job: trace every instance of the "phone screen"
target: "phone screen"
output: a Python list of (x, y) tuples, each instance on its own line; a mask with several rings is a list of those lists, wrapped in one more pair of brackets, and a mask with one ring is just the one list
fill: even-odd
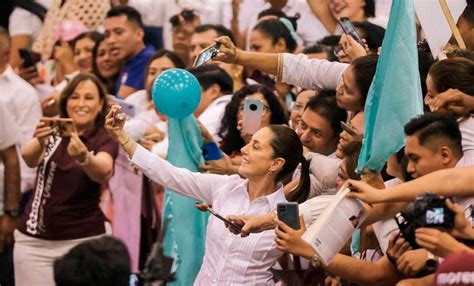
[(254, 99), (245, 99), (243, 103), (243, 107), (244, 109), (243, 113), (242, 126), (242, 133), (252, 135), (260, 129), (261, 125), (261, 121), (263, 116), (264, 110), (264, 106), (262, 101)]
[(359, 43), (363, 46), (364, 46), (362, 39), (358, 33), (352, 22), (346, 17), (341, 17), (343, 18), (340, 18), (339, 22), (345, 34), (350, 35)]
[(197, 67), (206, 63), (216, 56), (219, 50), (219, 45), (217, 44), (212, 46), (211, 46), (201, 51), (195, 61), (194, 66), (195, 67)]
[(427, 210), (425, 214), (426, 224), (429, 225), (441, 225), (445, 223), (445, 212), (444, 208), (440, 207), (438, 207), (431, 209)]

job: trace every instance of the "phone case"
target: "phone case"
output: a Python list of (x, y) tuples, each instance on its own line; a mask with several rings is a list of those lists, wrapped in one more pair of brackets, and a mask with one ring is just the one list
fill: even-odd
[(206, 63), (216, 56), (219, 50), (219, 44), (215, 44), (215, 45), (210, 46), (201, 51), (195, 61), (193, 67), (197, 67)]
[(295, 202), (289, 202), (285, 203), (278, 203), (277, 206), (277, 213), (278, 219), (286, 224), (290, 227), (294, 229), (298, 229), (300, 228), (299, 221), (299, 215), (298, 204)]
[(44, 124), (48, 124), (54, 131), (54, 134), (61, 137), (69, 137), (73, 134), (72, 133), (76, 131), (74, 123), (72, 119), (68, 118), (49, 118), (45, 117), (40, 120), (46, 123)]
[(124, 113), (130, 117), (134, 117), (135, 115), (135, 109), (134, 105), (123, 100), (124, 99), (115, 98), (116, 103), (121, 106), (120, 112)]
[(354, 39), (362, 45), (364, 45), (364, 44), (361, 38), (352, 22), (347, 18), (345, 17), (341, 17), (343, 18), (340, 18), (339, 22), (345, 34), (351, 35)]
[(242, 133), (252, 135), (260, 129), (263, 112), (263, 104), (261, 101), (252, 99), (244, 99), (244, 109), (242, 127)]

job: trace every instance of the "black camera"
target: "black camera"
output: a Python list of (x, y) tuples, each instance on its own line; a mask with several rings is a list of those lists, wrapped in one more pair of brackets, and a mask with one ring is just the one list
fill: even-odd
[(454, 226), (454, 221), (455, 215), (453, 211), (446, 206), (445, 198), (431, 193), (427, 193), (417, 197), (414, 203), (409, 205), (404, 211), (394, 216), (400, 230), (400, 234), (410, 245), (414, 250), (421, 247), (416, 243), (415, 234), (416, 229), (422, 227), (434, 227), (449, 230)]

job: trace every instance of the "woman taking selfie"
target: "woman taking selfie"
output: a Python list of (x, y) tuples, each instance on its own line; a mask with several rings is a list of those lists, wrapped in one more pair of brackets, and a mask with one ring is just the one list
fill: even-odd
[(99, 207), (100, 185), (105, 182), (112, 176), (114, 160), (118, 152), (118, 146), (103, 128), (106, 111), (106, 93), (97, 77), (90, 74), (79, 74), (69, 83), (60, 96), (60, 114), (62, 118), (71, 118), (76, 130), (69, 136), (61, 136), (42, 120), (38, 124), (33, 138), (22, 147), (22, 156), (29, 167), (38, 167), (35, 190), (15, 233), (14, 264), (15, 268), (15, 278), (17, 285), (54, 285), (53, 272), (53, 262), (81, 242), (98, 237), (105, 234), (104, 217)]
[[(275, 210), (277, 203), (286, 201), (280, 181), (293, 172), (300, 161), (304, 160), (301, 143), (296, 133), (288, 127), (284, 126), (272, 125), (259, 130), (253, 135), (249, 144), (242, 148), (242, 163), (239, 169), (239, 173), (244, 179), (237, 175), (230, 176), (222, 175), (194, 173), (186, 169), (177, 168), (140, 146), (123, 131), (123, 121), (119, 120), (119, 116), (113, 116), (121, 107), (114, 105), (107, 116), (106, 123), (106, 129), (128, 154), (132, 162), (149, 178), (182, 195), (201, 200), (213, 206), (213, 210), (224, 217), (233, 213), (250, 213), (261, 214)], [(206, 238), (206, 250), (200, 271), (194, 285), (273, 285), (273, 276), (269, 269), (281, 254), (275, 247), (273, 231), (269, 231), (244, 239), (232, 235), (226, 228), (224, 222), (211, 215), (208, 222)], [(302, 182), (310, 178), (301, 178)], [(304, 192), (301, 188), (297, 191)]]

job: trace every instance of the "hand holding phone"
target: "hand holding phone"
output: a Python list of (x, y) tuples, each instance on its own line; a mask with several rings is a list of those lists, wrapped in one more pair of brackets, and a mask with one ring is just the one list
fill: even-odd
[(53, 134), (56, 136), (65, 137), (69, 137), (74, 133), (76, 133), (76, 129), (73, 120), (70, 118), (54, 118), (44, 117), (40, 120), (45, 124), (43, 125), (49, 125), (53, 130)]
[(242, 226), (240, 226), (229, 220), (228, 220), (215, 212), (209, 207), (207, 207), (207, 209), (211, 214), (215, 216), (219, 219), (226, 223), (228, 226), (233, 228), (239, 232), (241, 232), (242, 228)]
[(346, 17), (341, 17), (339, 21), (339, 23), (344, 33), (351, 36), (360, 44), (361, 44), (364, 48), (365, 44), (359, 34), (351, 21)]
[(299, 219), (299, 213), (298, 204), (295, 202), (287, 202), (285, 203), (278, 203), (277, 206), (277, 213), (278, 219), (286, 224), (291, 228), (296, 230), (300, 228)]
[(220, 44), (215, 44), (213, 45), (208, 47), (201, 51), (195, 61), (193, 67), (198, 67), (206, 63), (216, 56), (218, 54), (219, 50)]
[(350, 125), (345, 122), (341, 121), (340, 123), (343, 130), (343, 131), (347, 132), (350, 135), (354, 137), (356, 136), (360, 136), (361, 134), (355, 129)]
[(264, 114), (264, 105), (262, 101), (254, 99), (245, 99), (243, 103), (243, 110), (242, 129), (242, 133), (252, 135), (260, 129), (261, 125), (261, 121)]

